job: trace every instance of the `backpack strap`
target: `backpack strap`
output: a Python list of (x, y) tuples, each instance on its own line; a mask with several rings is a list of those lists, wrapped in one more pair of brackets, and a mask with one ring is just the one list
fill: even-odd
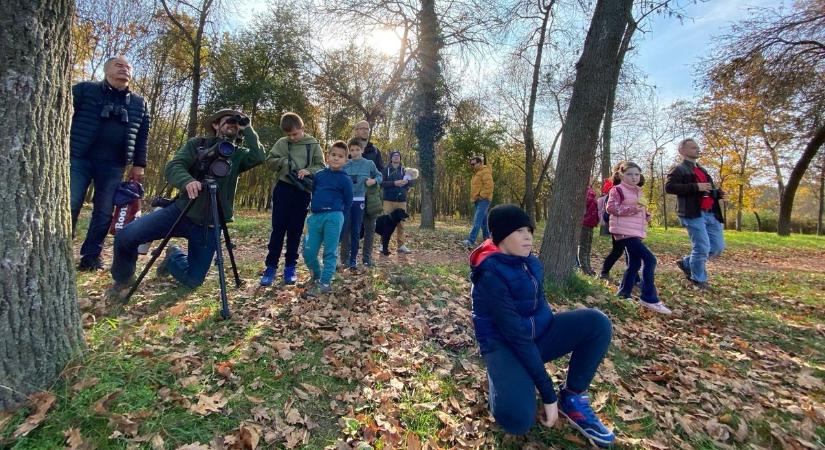
[(619, 187), (621, 186), (615, 186), (620, 198), (620, 202), (622, 202), (623, 203), (625, 198), (623, 192), (623, 190)]
[(310, 157), (311, 159), (311, 144), (307, 143), (306, 145), (305, 143), (306, 149), (306, 164), (305, 168), (307, 168), (310, 166), (311, 162)]

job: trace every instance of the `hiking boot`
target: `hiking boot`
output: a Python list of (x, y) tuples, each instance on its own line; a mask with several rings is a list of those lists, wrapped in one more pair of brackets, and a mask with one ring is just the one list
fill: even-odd
[(284, 269), (283, 276), (284, 280), (284, 284), (289, 285), (293, 285), (297, 282), (296, 266), (286, 266)]
[(413, 252), (405, 245), (401, 245), (397, 250), (398, 253), (401, 254), (409, 254)]
[(169, 245), (166, 250), (164, 259), (162, 261), (158, 266), (156, 270), (156, 277), (163, 278), (171, 276), (168, 266), (172, 258), (176, 255), (182, 253), (182, 251), (179, 246), (175, 245)]
[(109, 302), (119, 305), (125, 305), (127, 302), (127, 296), (131, 287), (135, 280), (133, 275), (127, 282), (123, 283), (114, 282), (105, 292), (105, 299)]
[(263, 272), (262, 276), (260, 280), (260, 286), (271, 286), (274, 281), (275, 274), (278, 267), (272, 266), (267, 266)]
[(374, 265), (372, 261), (365, 261), (364, 260), (363, 265), (365, 268), (369, 268), (374, 267)]
[(460, 243), (466, 247), (470, 248), (474, 247), (475, 244), (467, 239), (464, 240)]
[(691, 275), (691, 269), (685, 264), (683, 259), (679, 258), (676, 262), (677, 267), (681, 270), (684, 275), (688, 280), (692, 280)]
[(660, 314), (667, 315), (671, 315), (672, 311), (664, 305), (661, 301), (654, 303), (650, 303), (640, 300), (640, 305), (650, 310)]
[(99, 256), (86, 255), (82, 257), (77, 267), (81, 271), (88, 271), (90, 272), (103, 270), (104, 268), (103, 264)]
[(614, 282), (613, 281), (609, 273), (607, 273), (601, 272), (598, 278), (602, 280), (604, 280), (610, 283)]
[(707, 282), (701, 282), (691, 279), (689, 279), (693, 286), (695, 286), (698, 290), (703, 291), (710, 291), (712, 290), (710, 286)]
[(318, 282), (308, 291), (307, 295), (312, 297), (316, 297), (321, 295), (331, 293), (331, 284), (325, 284)]
[(588, 440), (601, 447), (606, 447), (612, 445), (615, 440), (615, 434), (604, 425), (592, 409), (589, 403), (589, 399), (586, 393), (577, 394), (563, 386), (559, 394), (558, 407), (559, 413), (567, 419), (571, 425), (584, 435)]
[(388, 256), (392, 253), (388, 251), (390, 250), (385, 249), (382, 249), (380, 252), (381, 255), (386, 256)]

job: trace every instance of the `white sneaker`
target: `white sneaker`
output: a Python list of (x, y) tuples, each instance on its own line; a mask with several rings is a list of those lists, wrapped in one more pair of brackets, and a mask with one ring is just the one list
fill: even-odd
[(665, 315), (671, 315), (672, 311), (668, 308), (660, 301), (656, 303), (650, 303), (639, 300), (639, 303), (644, 307), (658, 313)]
[(398, 253), (407, 254), (409, 254), (413, 252), (405, 245), (401, 245), (397, 250)]

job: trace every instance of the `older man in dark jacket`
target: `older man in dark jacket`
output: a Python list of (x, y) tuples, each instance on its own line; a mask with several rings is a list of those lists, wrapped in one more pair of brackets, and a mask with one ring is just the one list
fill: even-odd
[(114, 194), (123, 177), (125, 166), (132, 165), (128, 178), (141, 182), (146, 162), (147, 141), (150, 124), (148, 109), (144, 99), (128, 90), (133, 68), (123, 56), (108, 58), (104, 65), (105, 80), (98, 82), (89, 81), (76, 84), (73, 88), (73, 112), (70, 137), (71, 160), (70, 173), (71, 206), (73, 233), (76, 233), (76, 222), (89, 186), (94, 183), (93, 211), (85, 240), (81, 248), (79, 270), (99, 270), (103, 268), (100, 255), (112, 216)]

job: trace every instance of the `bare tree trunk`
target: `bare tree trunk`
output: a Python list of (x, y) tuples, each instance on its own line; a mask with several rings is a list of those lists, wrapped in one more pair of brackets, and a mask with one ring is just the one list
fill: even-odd
[(536, 217), (535, 212), (535, 193), (533, 184), (534, 168), (534, 164), (536, 152), (533, 126), (535, 114), (535, 107), (537, 99), (538, 87), (540, 81), (542, 58), (548, 25), (553, 5), (555, 1), (551, 0), (549, 4), (544, 7), (542, 21), (539, 32), (539, 36), (533, 68), (530, 92), (528, 103), (528, 110), (526, 118), (524, 132), (525, 154), (525, 192), (522, 204), (523, 203), (530, 218), (535, 221)]
[(821, 157), (821, 161), (819, 181), (819, 193), (817, 228), (817, 235), (821, 235), (825, 234), (823, 231), (823, 214), (825, 214), (825, 157)]
[(779, 159), (778, 153), (776, 149), (776, 143), (772, 145), (768, 139), (767, 134), (763, 127), (762, 132), (763, 141), (766, 147), (769, 151), (772, 163), (775, 173), (775, 177), (777, 184), (780, 198), (782, 197), (785, 188), (782, 175)]
[(742, 212), (744, 200), (744, 177), (748, 159), (749, 147), (749, 142), (746, 137), (743, 155), (740, 161), (739, 180), (738, 191), (736, 225), (736, 231), (741, 231), (742, 219)]
[[(611, 177), (611, 158), (612, 160), (611, 150), (612, 124), (615, 106), (616, 94), (616, 89), (612, 89), (608, 93), (602, 133), (602, 149), (600, 165), (601, 173), (603, 180)], [(625, 56), (629, 48), (632, 37), (637, 28), (637, 24), (629, 14), (628, 17), (627, 26), (624, 32), (617, 56), (617, 61), (613, 71), (613, 85), (617, 86)]]
[(663, 208), (662, 209), (663, 224), (666, 231), (668, 228), (668, 218), (667, 214), (668, 210), (667, 199), (667, 194), (665, 188), (665, 176), (663, 168), (662, 160), (660, 158), (660, 179), (662, 180), (661, 185), (661, 196)]
[(199, 99), (202, 79), (202, 58), (203, 36), (206, 23), (209, 14), (214, 0), (204, 0), (199, 10), (188, 3), (182, 2), (198, 11), (198, 25), (193, 37), (189, 31), (178, 19), (175, 12), (171, 11), (168, 6), (167, 0), (161, 0), (162, 5), (168, 18), (173, 22), (188, 43), (192, 52), (192, 90), (190, 100), (189, 116), (187, 126), (187, 138), (197, 137)]
[(791, 229), (791, 216), (795, 194), (801, 180), (814, 157), (825, 141), (825, 124), (821, 124), (815, 131), (811, 139), (806, 146), (802, 155), (794, 167), (780, 201), (780, 211), (778, 223), (778, 233), (781, 237), (790, 235)]
[(560, 147), (558, 165), (550, 200), (550, 215), (544, 234), (541, 251), (541, 258), (550, 280), (557, 283), (566, 283), (572, 273), (576, 247), (579, 239), (581, 214), (585, 206), (586, 186), (594, 163), (600, 128), (609, 91), (616, 89), (616, 83), (612, 74), (618, 61), (616, 57), (633, 4), (633, 0), (599, 0), (596, 5), (584, 46), (582, 55), (576, 65), (577, 72)]
[(83, 339), (77, 302), (71, 247), (71, 223), (69, 207), (69, 127), (72, 103), (69, 85), (70, 74), (69, 53), (74, 2), (70, 0), (7, 0), (1, 18), (0, 50), (3, 62), (0, 66), (0, 133), (4, 157), (0, 159), (0, 177), (3, 181), (0, 208), (3, 212), (0, 245), (0, 264), (3, 274), (0, 281), (0, 410), (9, 409), (25, 399), (28, 394), (45, 388), (53, 383), (67, 362), (83, 348)]
[(419, 44), (420, 68), (417, 90), (416, 119), (415, 130), (418, 141), (418, 152), (421, 175), (421, 228), (435, 229), (435, 148), (443, 133), (444, 118), (442, 113), (444, 89), (440, 63), (440, 51), (444, 44), (441, 36), (435, 8), (434, 0), (422, 0), (419, 16), (420, 28)]

